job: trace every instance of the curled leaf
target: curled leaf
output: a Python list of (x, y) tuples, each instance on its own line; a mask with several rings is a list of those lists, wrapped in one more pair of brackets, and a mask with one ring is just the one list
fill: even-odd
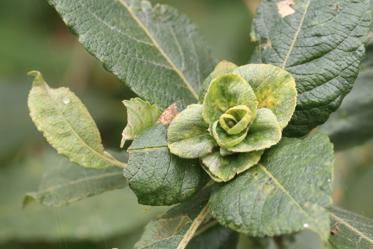
[(160, 116), (160, 111), (157, 106), (150, 104), (150, 103), (139, 98), (133, 98), (129, 100), (124, 100), (123, 103), (127, 110), (127, 124), (125, 128), (122, 133), (121, 147), (123, 147), (126, 140), (132, 140), (138, 135), (145, 130), (153, 126), (156, 122)]
[(258, 108), (268, 108), (275, 114), (282, 129), (288, 124), (294, 112), (296, 104), (297, 93), (295, 81), (293, 77), (287, 71), (276, 66), (265, 64), (247, 64), (249, 65), (242, 66), (235, 69), (234, 72), (242, 76), (250, 85), (254, 91), (258, 102)]
[(212, 152), (212, 150), (216, 144), (211, 136), (208, 131), (208, 125), (204, 121), (202, 117), (202, 105), (194, 104), (188, 106), (185, 110), (178, 114), (170, 125), (167, 131), (169, 148), (172, 153), (180, 157), (185, 158), (197, 158), (202, 157)]
[(201, 89), (199, 98), (202, 103), (205, 96), (210, 84), (213, 79), (228, 73), (230, 73), (238, 66), (233, 63), (225, 60), (224, 60), (220, 62), (219, 62), (214, 69), (210, 74), (204, 81)]
[(233, 147), (228, 148), (229, 151), (236, 152), (247, 152), (261, 150), (268, 148), (278, 143), (281, 139), (281, 129), (276, 117), (270, 109), (262, 108), (257, 110), (256, 118), (250, 128), (246, 137), (237, 145)]
[(206, 95), (203, 102), (203, 118), (207, 124), (213, 124), (224, 113), (229, 109), (235, 106), (240, 105), (244, 105), (248, 107), (254, 115), (255, 114), (257, 105), (257, 101), (254, 92), (247, 81), (238, 74), (226, 74), (214, 79), (211, 83), (209, 87)]
[(203, 158), (202, 159), (203, 166), (206, 171), (215, 181), (220, 182), (226, 182), (258, 163), (264, 151), (253, 151), (255, 152), (233, 154), (225, 156), (222, 156), (219, 152), (215, 152)]

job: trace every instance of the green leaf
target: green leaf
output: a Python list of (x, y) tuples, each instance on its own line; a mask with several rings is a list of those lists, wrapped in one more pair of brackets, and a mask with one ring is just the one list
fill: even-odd
[(186, 248), (180, 246), (195, 234), (189, 234), (194, 231), (206, 217), (208, 209), (206, 209), (206, 204), (209, 197), (209, 191), (203, 191), (192, 199), (173, 208), (160, 217), (150, 222), (145, 228), (144, 233), (139, 241), (135, 244), (135, 249), (167, 249)]
[(236, 231), (254, 236), (272, 236), (292, 233), (307, 228), (318, 233), (323, 239), (327, 240), (330, 228), (329, 213), (325, 208), (331, 204), (331, 181), (334, 158), (332, 145), (326, 135), (317, 134), (302, 140), (298, 139), (285, 139), (278, 145), (267, 151), (258, 165), (248, 170), (234, 180), (224, 185), (212, 195), (209, 206), (212, 214), (220, 223)]
[(297, 83), (298, 97), (296, 111), (286, 131), (286, 136), (301, 136), (307, 133), (316, 126), (325, 122), (330, 114), (338, 108), (343, 98), (351, 89), (359, 70), (359, 65), (364, 54), (364, 45), (366, 41), (370, 23), (370, 15), (369, 0), (354, 1), (350, 0), (297, 0), (290, 6), (294, 13), (283, 17), (279, 14), (278, 2), (269, 0), (264, 0), (258, 9), (255, 23), (257, 35), (261, 40), (256, 59), (262, 63), (277, 65), (291, 73)]
[(228, 149), (242, 142), (245, 138), (247, 134), (248, 130), (248, 128), (247, 128), (240, 133), (239, 134), (231, 135), (227, 134), (225, 130), (221, 127), (219, 121), (215, 121), (211, 127), (211, 132), (214, 138), (220, 147), (224, 149)]
[(226, 182), (232, 179), (237, 175), (243, 172), (252, 167), (258, 163), (264, 151), (254, 151), (247, 153), (239, 153), (225, 156), (221, 156), (220, 152), (215, 152), (203, 158), (202, 159), (203, 166), (206, 171), (215, 181), (220, 182)]
[(134, 98), (130, 100), (124, 100), (123, 103), (127, 110), (127, 125), (123, 131), (122, 136), (121, 146), (122, 148), (126, 140), (133, 140), (137, 136), (147, 129), (148, 129), (154, 125), (158, 119), (160, 117), (161, 113), (157, 106), (149, 104), (150, 103), (139, 98)]
[(295, 85), (295, 81), (291, 74), (280, 68), (272, 65), (260, 64), (250, 64), (236, 68), (233, 72), (241, 75), (250, 85), (254, 91), (258, 102), (258, 108), (269, 108), (276, 116), (281, 128), (286, 127), (292, 116), (295, 109), (297, 93)]
[(178, 114), (171, 123), (168, 129), (167, 135), (170, 152), (182, 158), (197, 158), (202, 157), (212, 152), (215, 145), (215, 142), (211, 136), (208, 131), (208, 125), (204, 121), (202, 117), (202, 105), (194, 104), (188, 106), (185, 110)]
[(329, 120), (322, 126), (322, 131), (329, 135), (337, 150), (346, 149), (353, 146), (361, 144), (365, 142), (373, 137), (373, 127), (372, 123), (373, 117), (373, 81), (372, 83), (373, 72), (369, 70), (361, 72), (351, 92), (347, 95), (339, 109), (331, 115)]
[(199, 164), (198, 160), (186, 160), (173, 155), (169, 152), (166, 139), (166, 127), (161, 124), (159, 124), (146, 131), (134, 140), (128, 150), (129, 156), (128, 168), (123, 171), (128, 180), (129, 184), (132, 190), (136, 193), (139, 203), (149, 205), (171, 205), (182, 201), (190, 197), (200, 189), (207, 180)]
[(202, 103), (203, 101), (203, 100), (209, 87), (212, 80), (216, 78), (225, 74), (230, 73), (238, 66), (233, 63), (225, 60), (224, 60), (222, 61), (221, 61), (216, 65), (214, 69), (204, 81), (202, 85), (202, 87), (200, 91), (200, 96), (199, 98)]
[(230, 108), (239, 105), (244, 105), (248, 106), (254, 116), (255, 115), (257, 103), (255, 95), (248, 82), (246, 81), (240, 76), (236, 74), (226, 74), (214, 79), (211, 83), (205, 96), (203, 103), (203, 111), (202, 115), (204, 120), (209, 124), (211, 124), (218, 120), (220, 116)]
[(32, 192), (27, 194), (24, 199), (24, 206), (35, 200), (46, 206), (58, 207), (70, 204), (70, 203), (108, 191), (123, 188), (127, 185), (121, 169), (110, 167), (102, 170), (81, 168), (64, 158), (53, 153), (47, 153), (43, 159), (43, 165), (49, 166), (43, 176), (37, 192)]
[(348, 249), (352, 248), (367, 249), (371, 249), (373, 246), (373, 220), (367, 218), (351, 212), (335, 207), (331, 207), (331, 235), (329, 241), (331, 248), (336, 249)]
[(262, 150), (270, 147), (276, 144), (280, 141), (281, 137), (281, 128), (276, 118), (276, 117), (270, 109), (262, 108), (257, 110), (256, 118), (250, 128), (247, 135), (243, 141), (236, 146), (227, 148), (227, 150), (234, 152), (248, 152)]
[(126, 165), (116, 160), (104, 151), (100, 135), (95, 123), (88, 111), (76, 95), (66, 88), (53, 89), (48, 86), (39, 72), (34, 71), (29, 74), (35, 77), (32, 88), (29, 95), (28, 102), (31, 117), (39, 131), (41, 131), (49, 143), (61, 154), (65, 155), (73, 162), (85, 167), (92, 168), (105, 168), (111, 166), (126, 167)]
[(199, 90), (203, 80), (213, 68), (213, 61), (208, 51), (199, 36), (195, 27), (186, 16), (180, 14), (176, 9), (163, 5), (157, 5), (153, 7), (148, 1), (128, 0), (49, 0), (66, 23), (78, 36), (80, 41), (86, 49), (101, 61), (108, 70), (112, 72), (132, 89), (136, 94), (152, 103), (156, 104), (161, 108), (165, 108), (175, 102), (180, 102), (182, 107), (197, 101)]
[[(207, 230), (203, 231), (203, 227), (199, 230), (197, 232), (194, 238), (190, 242), (187, 247), (187, 249), (220, 249), (235, 248), (238, 242), (238, 234), (235, 232), (220, 225), (216, 225), (211, 227), (207, 228)], [(210, 224), (206, 223), (206, 226)]]
[[(102, 195), (99, 195), (73, 203), (66, 207), (56, 208), (45, 207), (37, 204), (29, 206), (25, 209), (22, 208), (22, 200), (24, 193), (33, 189), (37, 186), (44, 171), (57, 166), (52, 164), (44, 165), (43, 160), (37, 155), (29, 153), (27, 161), (18, 160), (8, 167), (1, 167), (0, 172), (0, 194), (2, 201), (0, 208), (0, 244), (9, 241), (22, 241), (29, 242), (52, 241), (56, 242), (84, 240), (96, 241), (138, 230), (150, 219), (164, 210), (163, 208), (144, 207), (137, 204), (136, 197), (129, 188), (118, 190), (109, 191)], [(126, 219), (122, 219), (124, 211), (126, 215)]]

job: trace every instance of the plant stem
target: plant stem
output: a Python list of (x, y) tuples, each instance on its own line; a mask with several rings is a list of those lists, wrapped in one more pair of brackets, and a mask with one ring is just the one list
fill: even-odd
[(209, 213), (208, 204), (206, 204), (206, 205), (201, 211), (198, 215), (193, 221), (191, 225), (186, 233), (183, 237), (178, 246), (177, 249), (185, 249), (189, 242), (193, 237), (196, 231), (201, 224), (207, 216)]

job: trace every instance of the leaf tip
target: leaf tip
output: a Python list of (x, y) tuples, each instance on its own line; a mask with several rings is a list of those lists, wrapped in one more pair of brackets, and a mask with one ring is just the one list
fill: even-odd
[(27, 193), (24, 197), (22, 203), (22, 208), (26, 208), (27, 207), (31, 204), (36, 200), (36, 193)]
[(30, 71), (26, 74), (29, 76), (34, 77), (33, 86), (37, 86), (44, 85), (45, 83), (45, 81), (41, 73), (41, 72), (34, 70), (32, 71)]

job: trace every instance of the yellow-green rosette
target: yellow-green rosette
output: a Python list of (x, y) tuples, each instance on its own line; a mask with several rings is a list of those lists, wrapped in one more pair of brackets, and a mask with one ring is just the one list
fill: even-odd
[(288, 124), (295, 110), (297, 93), (294, 78), (285, 70), (272, 65), (262, 64), (251, 64), (239, 67), (227, 61), (223, 61), (217, 65), (215, 69), (205, 81), (201, 93), (201, 104), (193, 104), (177, 115), (168, 128), (168, 145), (171, 153), (183, 158), (200, 158), (204, 169), (215, 181), (226, 182), (258, 163), (264, 150), (270, 148), (281, 140), (283, 128)]

